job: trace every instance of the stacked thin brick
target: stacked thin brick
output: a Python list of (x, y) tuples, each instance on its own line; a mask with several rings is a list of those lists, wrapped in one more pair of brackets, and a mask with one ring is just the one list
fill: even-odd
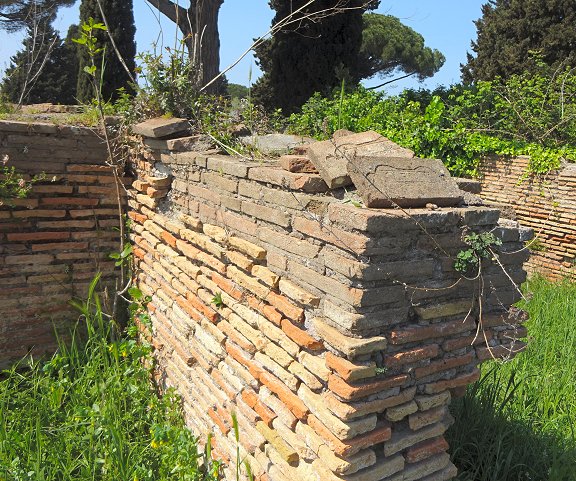
[(103, 273), (103, 284), (112, 283), (114, 276), (114, 263), (109, 260), (108, 253), (118, 250), (118, 205), (113, 175), (105, 163), (107, 156), (106, 149), (99, 137), (89, 129), (75, 127), (2, 121), (0, 125), (0, 159), (7, 159), (7, 166), (13, 166), (26, 179), (41, 174), (45, 180), (35, 183), (27, 198), (9, 200), (0, 207), (0, 366), (5, 366), (29, 353), (35, 357), (54, 350), (56, 346), (55, 332), (64, 337), (68, 335), (73, 322), (78, 319), (78, 313), (68, 303), (74, 297), (84, 298), (88, 285), (99, 270)]
[(487, 204), (504, 209), (522, 225), (533, 228), (537, 235), (531, 246), (532, 254), (527, 266), (532, 271), (540, 272), (551, 278), (557, 278), (565, 276), (573, 276), (576, 257), (576, 164), (569, 164), (542, 177), (532, 177), (527, 175), (530, 159), (524, 156), (515, 158), (490, 158), (483, 161), (480, 168), (482, 176), (482, 197)]
[[(288, 481), (445, 481), (456, 475), (444, 435), (452, 420), (447, 408), (451, 398), (479, 377), (478, 363), (492, 357), (511, 357), (522, 348), (524, 313), (507, 308), (520, 297), (516, 285), (526, 279), (522, 264), (527, 259), (519, 229), (497, 226), (499, 210), (483, 207), (409, 211), (362, 209), (331, 195), (319, 175), (288, 173), (273, 163), (259, 163), (221, 156), (166, 151), (171, 142), (153, 141), (156, 149), (135, 161), (138, 175), (129, 199), (138, 286), (152, 299), (148, 307), (160, 379), (180, 392), (189, 427), (204, 440), (211, 431), (214, 453), (228, 464), (227, 479), (235, 479), (236, 446), (232, 417), (235, 412), (240, 430), (240, 459), (248, 462), (257, 480)], [(502, 240), (498, 262), (485, 264), (481, 279), (465, 280), (453, 270), (453, 258), (463, 247), (461, 238), (464, 226), (479, 232), (494, 230)]]

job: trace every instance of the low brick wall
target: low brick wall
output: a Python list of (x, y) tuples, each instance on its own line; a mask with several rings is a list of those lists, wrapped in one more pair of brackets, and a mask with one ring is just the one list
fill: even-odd
[[(506, 309), (520, 297), (510, 279), (519, 284), (526, 278), (521, 264), (528, 258), (518, 229), (497, 226), (499, 210), (479, 207), (412, 211), (361, 209), (332, 195), (317, 175), (288, 173), (269, 163), (251, 163), (229, 157), (167, 152), (169, 142), (147, 142), (157, 148), (137, 162), (138, 177), (130, 201), (139, 287), (153, 299), (148, 306), (152, 322), (150, 336), (155, 347), (160, 378), (166, 386), (174, 386), (181, 395), (189, 426), (202, 440), (212, 431), (215, 454), (234, 465), (236, 448), (231, 415), (235, 413), (239, 422), (241, 458), (249, 462), (257, 480), (444, 481), (456, 475), (443, 435), (452, 421), (447, 409), (450, 399), (479, 377), (478, 364), (491, 356), (510, 357), (523, 347), (523, 313)], [(502, 239), (500, 260), (510, 278), (496, 265), (486, 265), (481, 279), (465, 280), (453, 270), (453, 258), (463, 246), (460, 239), (464, 225), (476, 231), (494, 230)], [(169, 174), (164, 191), (150, 185), (148, 175)], [(235, 479), (231, 469), (226, 479)]]
[(0, 368), (30, 353), (35, 357), (55, 349), (55, 330), (65, 337), (68, 333), (72, 322), (78, 318), (78, 313), (68, 303), (75, 296), (84, 297), (87, 286), (98, 271), (103, 271), (104, 284), (113, 279), (114, 264), (108, 260), (108, 253), (118, 250), (118, 209), (112, 172), (105, 164), (106, 150), (99, 137), (89, 129), (74, 127), (2, 121), (0, 125), (0, 158), (8, 157), (8, 166), (15, 166), (18, 172), (28, 177), (44, 173), (45, 180), (35, 183), (27, 199), (16, 199), (0, 207)]
[(518, 221), (521, 225), (533, 228), (537, 238), (532, 244), (532, 254), (528, 263), (528, 268), (533, 271), (540, 272), (551, 278), (558, 278), (564, 276), (574, 277), (576, 257), (576, 164), (568, 164), (559, 170), (550, 173), (542, 178), (527, 178), (521, 181), (527, 170), (529, 161), (527, 156), (507, 159), (499, 158), (485, 159), (480, 167), (482, 187), (481, 197), (488, 204), (505, 210), (506, 214)]

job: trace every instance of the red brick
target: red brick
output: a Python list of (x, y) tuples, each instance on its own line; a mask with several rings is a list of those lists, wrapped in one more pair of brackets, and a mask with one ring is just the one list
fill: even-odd
[(95, 199), (82, 197), (78, 196), (79, 197), (59, 197), (47, 198), (45, 197), (40, 199), (41, 205), (62, 205), (85, 206), (97, 206), (99, 203), (99, 199)]
[(217, 273), (212, 273), (211, 276), (212, 281), (225, 292), (232, 297), (237, 300), (241, 300), (243, 296), (242, 291), (236, 288), (234, 284), (229, 280)]
[(287, 317), (292, 320), (297, 321), (301, 321), (304, 316), (304, 310), (298, 307), (293, 304), (284, 296), (277, 294), (271, 291), (267, 296), (265, 300), (281, 312)]
[(246, 403), (249, 407), (253, 408), (256, 404), (258, 400), (258, 398), (256, 394), (253, 390), (249, 389), (244, 389), (241, 394), (242, 398)]
[(287, 386), (274, 376), (266, 371), (262, 371), (259, 380), (278, 396), (279, 398), (296, 417), (301, 420), (306, 420), (308, 413), (308, 409), (295, 393), (293, 393)]
[(437, 356), (439, 352), (439, 346), (436, 344), (426, 346), (398, 352), (385, 356), (385, 365), (388, 367), (396, 367), (426, 359), (431, 359)]
[(411, 342), (415, 342), (430, 339), (435, 339), (441, 337), (445, 337), (467, 331), (476, 329), (476, 323), (472, 316), (469, 316), (465, 319), (432, 324), (427, 326), (420, 326), (395, 330), (391, 331), (388, 337), (390, 343), (395, 344), (401, 344)]
[(35, 241), (40, 240), (44, 241), (51, 240), (64, 240), (70, 238), (70, 232), (30, 232), (28, 233), (11, 233), (7, 234), (7, 241)]
[(415, 369), (415, 378), (418, 379), (428, 376), (435, 373), (452, 369), (456, 367), (464, 366), (471, 363), (474, 359), (474, 353), (471, 352), (463, 356), (442, 359), (438, 361), (432, 362), (427, 366), (422, 367)]
[(32, 252), (50, 251), (54, 251), (79, 250), (86, 250), (90, 247), (88, 242), (62, 242), (60, 243), (36, 244), (32, 245)]
[(262, 368), (255, 364), (248, 354), (243, 352), (244, 351), (229, 341), (226, 341), (225, 348), (229, 355), (239, 363), (248, 368), (248, 369), (251, 374), (255, 379), (259, 379), (264, 372)]
[(284, 318), (281, 323), (281, 327), (284, 332), (295, 342), (300, 346), (310, 350), (322, 350), (324, 346), (323, 342), (315, 339), (306, 332), (295, 325), (291, 322)]
[(177, 243), (177, 239), (171, 234), (169, 232), (163, 231), (161, 235), (162, 239), (169, 245), (172, 247), (176, 248)]
[(472, 383), (476, 381), (480, 378), (480, 372), (478, 368), (475, 368), (472, 372), (468, 374), (464, 374), (452, 379), (439, 381), (434, 383), (426, 384), (424, 389), (426, 394), (434, 394), (442, 392), (447, 390), (465, 386)]
[(411, 447), (406, 451), (405, 458), (408, 463), (416, 463), (437, 454), (447, 451), (449, 446), (446, 440), (441, 436), (421, 442)]
[(198, 298), (196, 294), (188, 293), (187, 298), (188, 302), (197, 310), (203, 314), (207, 319), (214, 323), (219, 319), (219, 314), (211, 308), (206, 305)]
[(211, 408), (208, 409), (208, 414), (213, 421), (219, 428), (221, 432), (225, 435), (227, 435), (230, 431), (230, 427), (226, 424), (225, 424), (220, 415), (220, 414), (217, 413)]
[(18, 218), (62, 218), (66, 217), (66, 210), (31, 210), (13, 211), (12, 213), (13, 217)]
[(132, 210), (129, 210), (127, 214), (129, 218), (138, 223), (143, 225), (146, 220), (148, 220), (147, 216), (136, 212)]
[(267, 406), (261, 402), (262, 401), (257, 400), (253, 408), (258, 415), (262, 420), (264, 422), (270, 427), (272, 427), (272, 421), (277, 417), (276, 413)]
[(179, 307), (183, 309), (192, 319), (198, 322), (201, 321), (202, 317), (200, 313), (195, 309), (191, 305), (186, 299), (181, 296), (176, 296), (175, 300)]
[(409, 376), (404, 374), (392, 377), (374, 381), (355, 384), (350, 384), (335, 374), (330, 374), (329, 379), (328, 388), (340, 397), (347, 400), (355, 400), (395, 387), (404, 385), (409, 380)]

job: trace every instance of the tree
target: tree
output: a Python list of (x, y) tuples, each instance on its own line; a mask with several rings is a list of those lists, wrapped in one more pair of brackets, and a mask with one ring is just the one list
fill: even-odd
[(76, 84), (76, 50), (70, 39), (63, 41), (50, 25), (42, 29), (41, 35), (32, 26), (28, 30), (28, 34), (23, 43), (23, 49), (11, 58), (11, 65), (7, 70), (0, 89), (9, 101), (20, 104), (29, 103), (37, 103), (72, 104), (76, 102), (74, 96)]
[(13, 32), (27, 28), (34, 23), (41, 23), (45, 25), (51, 24), (55, 17), (57, 11), (59, 7), (73, 5), (77, 0), (2, 0), (0, 3), (0, 28), (9, 32)]
[[(95, 63), (100, 73), (100, 67), (104, 69), (101, 83), (102, 97), (105, 101), (118, 99), (118, 89), (123, 88), (132, 92), (130, 84), (132, 75), (135, 70), (135, 64), (136, 44), (134, 38), (135, 30), (132, 0), (82, 0), (80, 8), (80, 21), (83, 25), (90, 18), (107, 25), (107, 31), (99, 30), (94, 33), (97, 38), (98, 45), (104, 48), (103, 55), (95, 57)], [(82, 102), (90, 102), (94, 96), (93, 87), (89, 76), (84, 73), (84, 67), (91, 64), (85, 49), (78, 48), (79, 70), (77, 89), (78, 100)]]
[[(197, 67), (197, 76), (196, 80), (198, 89), (203, 86), (218, 75), (220, 66), (220, 58), (219, 53), (220, 45), (218, 25), (219, 10), (224, 0), (189, 0), (188, 8), (181, 6), (176, 2), (169, 0), (146, 0), (177, 25), (181, 32), (192, 64)], [(222, 87), (222, 83), (216, 82), (206, 90), (210, 93), (218, 93)]]
[(379, 1), (349, 0), (316, 0), (300, 11), (297, 10), (306, 5), (306, 0), (270, 0), (270, 6), (277, 12), (271, 24), (276, 24), (291, 15), (295, 15), (293, 20), (256, 49), (258, 63), (264, 74), (254, 87), (254, 98), (268, 108), (280, 108), (286, 113), (294, 112), (316, 91), (328, 93), (343, 81), (349, 85), (354, 85), (359, 81), (360, 61), (359, 53), (362, 43), (363, 13), (378, 6)]
[(467, 64), (461, 65), (462, 79), (467, 83), (482, 80), (492, 80), (498, 76), (505, 79), (515, 74), (520, 74), (534, 67), (532, 52), (537, 52), (539, 57), (549, 66), (556, 67), (560, 65), (576, 66), (576, 2), (572, 0), (489, 0), (482, 8), (482, 17), (475, 22), (477, 30), (477, 40), (471, 43), (472, 49), (476, 55), (467, 54)]
[(423, 37), (412, 29), (401, 23), (399, 19), (393, 16), (370, 13), (363, 15), (362, 44), (360, 50), (361, 59), (359, 76), (363, 79), (372, 77), (377, 75), (383, 78), (398, 70), (405, 73), (404, 77), (415, 75), (421, 80), (435, 74), (444, 63), (445, 59), (442, 53), (425, 46)]

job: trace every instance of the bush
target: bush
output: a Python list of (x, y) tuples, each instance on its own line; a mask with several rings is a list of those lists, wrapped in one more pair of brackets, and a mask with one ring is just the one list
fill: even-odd
[(576, 77), (572, 70), (554, 71), (542, 66), (537, 72), (513, 76), (506, 81), (480, 82), (474, 86), (455, 86), (448, 89), (442, 88), (432, 92), (424, 90), (409, 90), (398, 96), (389, 97), (361, 88), (351, 93), (336, 93), (327, 99), (316, 93), (302, 108), (301, 112), (290, 117), (290, 128), (293, 132), (327, 139), (337, 128), (344, 128), (357, 132), (370, 129), (375, 130), (399, 144), (415, 151), (418, 156), (442, 159), (454, 176), (475, 176), (479, 159), (490, 154), (509, 156), (516, 155), (531, 155), (530, 171), (539, 175), (558, 168), (562, 159), (576, 161)]

